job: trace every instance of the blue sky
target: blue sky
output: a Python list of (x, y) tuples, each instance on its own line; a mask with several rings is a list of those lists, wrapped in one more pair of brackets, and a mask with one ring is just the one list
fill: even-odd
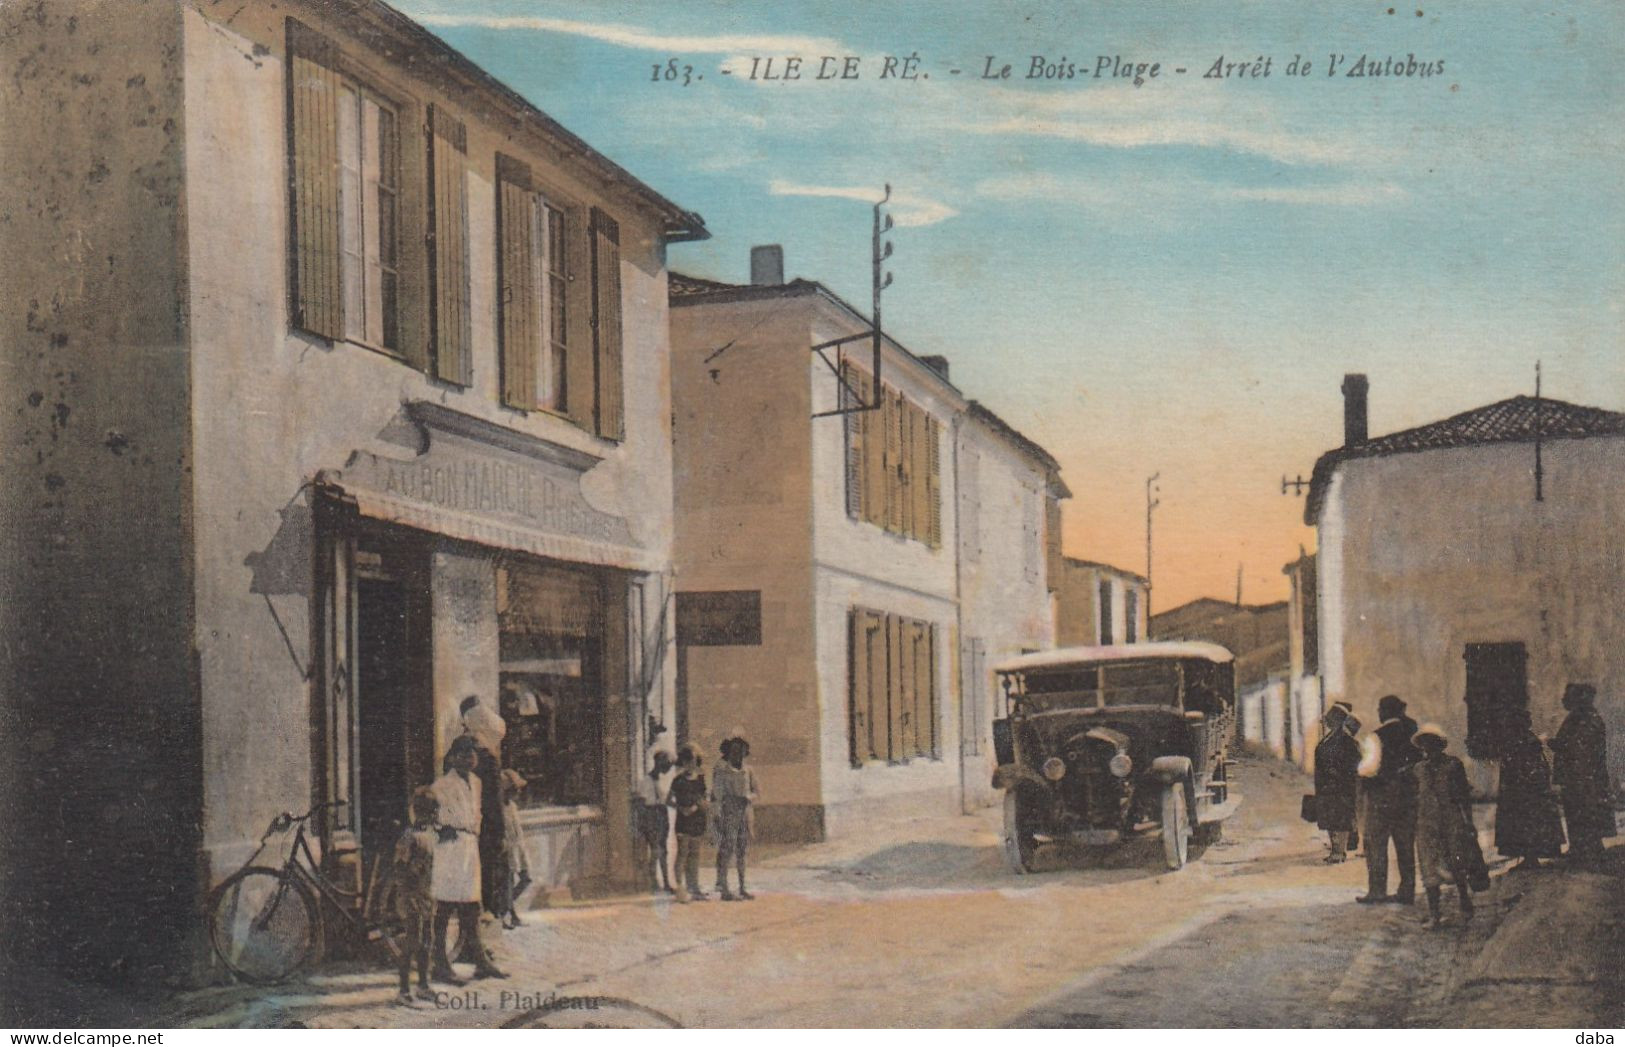
[[(543, 0), (400, 0), (398, 6), (668, 197), (705, 215), (713, 240), (671, 249), (673, 268), (722, 279), (745, 280), (750, 244), (783, 243), (788, 273), (820, 280), (861, 306), (868, 302), (868, 201), (889, 180), (896, 196), (895, 283), (885, 299), (888, 330), (917, 352), (949, 356), (956, 383), (1055, 452), (1076, 495), (1066, 510), (1068, 552), (1144, 569), (1143, 478), (1159, 469), (1157, 605), (1232, 592), (1242, 563), (1248, 600), (1282, 596), (1281, 565), (1314, 538), (1278, 485), (1341, 440), (1340, 375), (1370, 374), (1372, 433), (1391, 431), (1532, 389), (1534, 360), (1543, 359), (1548, 395), (1625, 410), (1625, 75), (1625, 6), (1614, 2), (1429, 4), (1248, 2), (932, 3), (556, 3)], [(858, 81), (751, 83), (748, 57), (860, 55)], [(1326, 76), (1327, 53), (1442, 62), (1443, 74), (1424, 78)], [(1164, 66), (1143, 85), (1089, 77), (1100, 54)], [(1200, 75), (1219, 59), (1273, 58), (1269, 78), (1215, 81)], [(883, 56), (919, 54), (921, 80), (879, 80)], [(1075, 80), (1026, 80), (1034, 54), (1080, 67)], [(652, 66), (674, 57), (701, 77), (687, 86), (651, 81)], [(980, 80), (987, 55), (1014, 67), (1009, 81)], [(1306, 78), (1284, 73), (1294, 54), (1314, 63)]]

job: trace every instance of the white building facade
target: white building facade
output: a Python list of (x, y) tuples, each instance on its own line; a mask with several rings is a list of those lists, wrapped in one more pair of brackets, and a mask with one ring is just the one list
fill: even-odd
[[(1552, 735), (1564, 716), (1559, 701), (1568, 682), (1596, 685), (1598, 706), (1614, 739), (1625, 730), (1625, 635), (1618, 605), (1625, 574), (1625, 414), (1520, 396), (1422, 427), (1365, 440), (1363, 380), (1350, 398), (1346, 445), (1317, 462), (1305, 517), (1320, 533), (1314, 564), (1323, 702), (1348, 701), (1369, 725), (1379, 697), (1393, 692), (1405, 700), (1414, 719), (1441, 723), (1459, 752), (1484, 761), (1494, 758), (1503, 716), (1527, 708), (1537, 734)], [(1610, 746), (1611, 773), (1617, 784), (1625, 769), (1625, 746)], [(1476, 769), (1478, 787), (1488, 788), (1492, 767), (1481, 762)]]

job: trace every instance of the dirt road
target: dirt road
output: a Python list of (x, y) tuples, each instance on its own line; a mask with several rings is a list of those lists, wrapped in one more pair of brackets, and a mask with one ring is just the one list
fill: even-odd
[[(763, 856), (754, 869), (755, 902), (676, 905), (663, 898), (580, 904), (541, 912), (502, 939), (497, 952), (510, 977), (414, 1010), (391, 1006), (391, 977), (380, 971), (331, 971), (270, 994), (222, 988), (183, 1000), (185, 1013), (203, 1023), (298, 1021), (321, 1026), (448, 1026), (590, 1024), (666, 1018), (686, 1026), (1317, 1026), (1426, 1024), (1447, 990), (1452, 959), (1480, 946), (1488, 921), (1427, 934), (1415, 919), (1419, 911), (1354, 905), (1365, 881), (1360, 861), (1327, 867), (1320, 836), (1295, 817), (1305, 782), (1295, 769), (1267, 760), (1243, 760), (1235, 777), (1245, 800), (1221, 841), (1206, 848), (1182, 872), (1163, 871), (1155, 840), (1100, 856), (1050, 854), (1038, 875), (1014, 876), (1000, 858), (997, 812), (919, 821), (886, 832)], [(583, 1003), (599, 997), (627, 1002), (598, 1014)]]

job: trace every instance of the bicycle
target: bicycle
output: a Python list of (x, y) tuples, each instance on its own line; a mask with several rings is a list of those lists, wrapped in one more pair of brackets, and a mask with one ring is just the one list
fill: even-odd
[[(313, 854), (306, 835), (307, 822), (317, 811), (345, 805), (342, 800), (317, 805), (300, 816), (285, 811), (273, 819), (252, 856), (234, 873), (212, 891), (208, 903), (210, 941), (215, 953), (233, 974), (256, 985), (281, 981), (324, 952), (327, 939), (323, 905), (339, 914), (358, 942), (379, 942), (396, 962), (400, 954), (388, 921), (394, 914), (375, 912), (386, 907), (378, 903), (387, 883), (387, 855), (374, 861), (372, 874), (359, 891), (345, 889), (322, 871)], [(255, 864), (273, 837), (285, 834), (291, 828), (297, 828), (281, 868)]]

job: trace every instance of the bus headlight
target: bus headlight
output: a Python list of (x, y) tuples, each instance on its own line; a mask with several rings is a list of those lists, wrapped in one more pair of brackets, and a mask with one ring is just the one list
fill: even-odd
[(1130, 756), (1126, 753), (1119, 753), (1112, 757), (1108, 764), (1108, 769), (1113, 776), (1120, 778), (1125, 778), (1131, 773), (1133, 766)]
[(1066, 766), (1064, 761), (1058, 757), (1051, 757), (1044, 762), (1041, 768), (1041, 772), (1045, 778), (1053, 782), (1059, 781), (1066, 775)]

